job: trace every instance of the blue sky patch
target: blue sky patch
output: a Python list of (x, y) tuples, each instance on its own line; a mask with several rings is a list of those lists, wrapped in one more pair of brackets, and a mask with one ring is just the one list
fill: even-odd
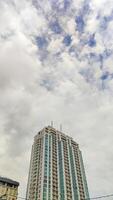
[(45, 37), (41, 36), (37, 36), (36, 38), (36, 42), (39, 49), (43, 49), (43, 48), (47, 47), (48, 43)]
[(90, 12), (90, 4), (89, 6), (90, 1), (89, 0), (85, 0), (82, 8), (81, 13), (83, 15), (88, 15)]
[(101, 80), (105, 80), (108, 79), (109, 76), (109, 72), (104, 72), (101, 77)]
[(113, 10), (110, 15), (106, 16), (103, 16), (101, 20), (100, 21), (100, 27), (102, 31), (103, 29), (103, 31), (107, 29), (109, 24), (109, 22), (113, 21)]
[(80, 16), (76, 16), (75, 20), (77, 27), (78, 32), (82, 33), (84, 30), (85, 25), (84, 20), (82, 15), (78, 15)]
[[(56, 63), (61, 61), (63, 53), (64, 51), (71, 57), (77, 60), (80, 64), (84, 62), (85, 63), (84, 70), (80, 71), (82, 75), (86, 81), (97, 86), (96, 83), (98, 81), (106, 83), (105, 79), (111, 80), (111, 75), (109, 69), (107, 70), (107, 64), (106, 60), (113, 57), (112, 38), (113, 9), (108, 10), (108, 8), (105, 8), (105, 12), (101, 11), (104, 10), (104, 6), (96, 11), (92, 5), (91, 0), (83, 0), (77, 4), (72, 0), (47, 0), (48, 5), (46, 5), (46, 0), (36, 0), (37, 4), (37, 10), (39, 11), (39, 15), (43, 16), (46, 21), (46, 27), (41, 26), (38, 36), (35, 41), (35, 44), (37, 44), (38, 52), (38, 57), (44, 65), (46, 60), (52, 62), (55, 58)], [(49, 49), (48, 46), (51, 41), (57, 43), (57, 38), (60, 39), (58, 43), (58, 49), (53, 45), (52, 50)], [(73, 27), (73, 23), (74, 21), (75, 30), (71, 32), (71, 28), (68, 32), (67, 27), (71, 21)], [(94, 30), (89, 25), (89, 20), (92, 20), (92, 23), (94, 23)], [(95, 72), (99, 69), (101, 72), (100, 76), (95, 76)], [(102, 49), (95, 49), (98, 43), (102, 46)], [(49, 88), (49, 82), (44, 80), (43, 83)], [(77, 45), (73, 40), (74, 34), (77, 39)], [(104, 71), (108, 71), (109, 75)], [(40, 7), (43, 9), (40, 11)], [(109, 26), (111, 22), (111, 27)], [(32, 1), (35, 2), (35, 0)]]
[(57, 34), (61, 34), (62, 30), (62, 29), (59, 24), (58, 21), (54, 21), (56, 22), (52, 22), (50, 23), (50, 27), (53, 32)]
[(100, 22), (100, 28), (103, 30), (107, 29), (109, 21), (107, 17), (105, 15)]
[(91, 47), (97, 46), (96, 45), (96, 43), (95, 34), (94, 34), (90, 36), (88, 41), (88, 45)]
[(60, 12), (60, 14), (65, 14), (63, 13), (69, 9), (72, 2), (72, 0), (63, 0), (62, 2), (59, 0), (51, 0), (51, 2), (52, 8), (58, 12)]
[(64, 0), (64, 10), (67, 10), (70, 6), (71, 0)]
[(89, 0), (84, 0), (82, 8), (79, 10), (79, 12), (78, 16), (76, 16), (75, 20), (77, 27), (77, 29), (79, 33), (83, 33), (85, 25), (85, 19), (86, 21), (85, 17), (90, 13), (90, 9)]
[(63, 40), (63, 43), (67, 46), (69, 46), (71, 44), (72, 40), (70, 35), (66, 35)]

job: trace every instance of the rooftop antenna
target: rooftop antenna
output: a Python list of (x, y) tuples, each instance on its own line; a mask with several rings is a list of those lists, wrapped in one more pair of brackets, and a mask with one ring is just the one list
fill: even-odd
[(60, 130), (62, 133), (62, 124), (60, 124)]
[(51, 127), (53, 127), (53, 121), (51, 121)]

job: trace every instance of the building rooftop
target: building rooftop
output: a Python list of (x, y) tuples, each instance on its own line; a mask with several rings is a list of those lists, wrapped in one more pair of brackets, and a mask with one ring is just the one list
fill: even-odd
[(5, 183), (7, 183), (15, 186), (19, 186), (19, 182), (17, 182), (11, 179), (5, 177), (1, 177), (0, 175), (0, 182)]
[(54, 127), (49, 125), (49, 126), (44, 127), (42, 130), (37, 133), (37, 135), (35, 135), (34, 139), (36, 139), (40, 137), (41, 135), (42, 137), (42, 134), (46, 131), (50, 131), (51, 133), (51, 131), (56, 133), (57, 134), (61, 135), (68, 138), (69, 139), (70, 139), (76, 143), (78, 146), (78, 143), (74, 141), (74, 139), (70, 136), (62, 132), (62, 130), (58, 130), (54, 128)]
[(44, 131), (48, 131), (46, 130), (51, 131), (52, 131), (58, 134), (64, 135), (64, 136), (69, 138), (72, 139), (74, 139), (68, 135), (64, 133), (60, 130), (58, 130), (52, 126), (49, 125), (45, 127), (37, 133), (36, 137), (44, 133)]

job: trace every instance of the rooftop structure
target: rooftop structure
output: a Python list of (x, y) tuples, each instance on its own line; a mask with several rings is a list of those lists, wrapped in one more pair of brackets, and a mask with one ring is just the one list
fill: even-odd
[(17, 200), (18, 190), (19, 183), (11, 179), (4, 177), (0, 177), (0, 199), (3, 200)]

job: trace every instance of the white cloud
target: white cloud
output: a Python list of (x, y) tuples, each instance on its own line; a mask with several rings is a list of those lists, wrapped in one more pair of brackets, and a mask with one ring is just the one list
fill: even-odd
[[(113, 189), (112, 184), (112, 179), (113, 175), (112, 168), (112, 133), (113, 125), (112, 121), (113, 115), (113, 107), (112, 90), (113, 80), (106, 83), (108, 90), (100, 90), (102, 82), (99, 78), (105, 70), (112, 74), (112, 55), (104, 61), (103, 71), (101, 71), (99, 61), (93, 61), (86, 59), (86, 54), (94, 53), (101, 54), (104, 50), (104, 46), (102, 42), (103, 37), (100, 33), (98, 27), (100, 22), (96, 18), (98, 11), (102, 16), (109, 13), (109, 8), (101, 5), (107, 1), (93, 1), (93, 9), (94, 15), (91, 14), (88, 18), (88, 23), (83, 34), (76, 32), (74, 13), (77, 14), (82, 5), (83, 1), (74, 1), (75, 7), (75, 11), (70, 9), (69, 13), (65, 14), (65, 19), (60, 21), (61, 13), (55, 17), (57, 11), (51, 10), (49, 0), (46, 6), (41, 2), (44, 7), (44, 13), (31, 4), (31, 1), (9, 1), (1, 1), (0, 4), (1, 15), (0, 20), (0, 84), (0, 138), (0, 157), (1, 169), (0, 174), (12, 178), (19, 180), (21, 183), (19, 196), (25, 196), (25, 188), (27, 183), (27, 179), (31, 146), (33, 140), (33, 136), (44, 126), (49, 124), (51, 120), (55, 121), (55, 127), (59, 128), (59, 123), (63, 123), (63, 130), (74, 137), (80, 145), (83, 153), (91, 196), (98, 196), (98, 194), (111, 193)], [(63, 28), (62, 34), (57, 35), (48, 27), (49, 21), (54, 16), (60, 23)], [(47, 38), (49, 42), (47, 49), (40, 50), (35, 42), (34, 36), (42, 34)], [(96, 31), (97, 45), (93, 48), (81, 44), (90, 36), (88, 35)], [(68, 34), (72, 35), (72, 41), (71, 45), (66, 47), (62, 44), (63, 38)], [(107, 36), (106, 38), (106, 46), (112, 49)], [(87, 77), (81, 76), (80, 71), (85, 70)], [(90, 69), (90, 74), (88, 75), (87, 69)], [(112, 6), (112, 2), (109, 1), (109, 5)], [(89, 78), (89, 83), (85, 80)], [(112, 22), (108, 25), (112, 25)], [(42, 56), (40, 60), (40, 55)]]

